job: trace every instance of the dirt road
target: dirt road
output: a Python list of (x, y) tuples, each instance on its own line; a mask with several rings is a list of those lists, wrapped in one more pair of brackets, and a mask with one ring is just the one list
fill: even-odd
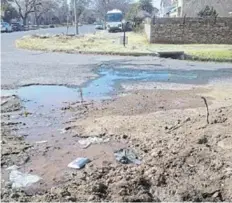
[[(9, 91), (2, 91), (6, 96), (1, 98), (2, 116), (1, 162), (2, 176), (1, 201), (139, 201), (230, 201), (232, 197), (232, 151), (232, 108), (231, 103), (232, 99), (231, 64), (202, 63), (144, 57), (140, 58), (128, 57), (88, 56), (52, 53), (27, 52), (20, 50), (16, 50), (12, 53), (13, 61), (6, 49), (3, 50), (2, 83), (4, 89), (32, 84), (74, 85), (74, 89), (61, 86), (28, 86)], [(120, 149), (131, 149), (138, 157), (140, 164), (124, 164), (116, 160), (114, 152)], [(24, 177), (29, 174), (39, 176), (40, 180), (24, 187), (14, 188), (19, 179), (18, 173)], [(68, 168), (67, 165), (78, 157), (87, 157), (92, 161), (80, 170)], [(206, 108), (202, 96), (206, 98), (209, 108), (209, 125), (206, 119)], [(99, 141), (85, 146), (79, 143), (91, 138)], [(103, 69), (99, 71), (99, 64), (103, 64)]]

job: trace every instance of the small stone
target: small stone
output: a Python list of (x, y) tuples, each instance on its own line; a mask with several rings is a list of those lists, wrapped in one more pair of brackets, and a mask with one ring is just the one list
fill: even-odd
[(71, 196), (68, 196), (64, 198), (68, 201), (75, 202), (78, 200), (76, 198)]
[(205, 144), (209, 141), (208, 140), (206, 137), (202, 137), (204, 138), (200, 138), (198, 141), (198, 144)]
[(101, 183), (98, 183), (92, 187), (92, 191), (96, 193), (104, 193), (102, 194), (106, 193), (107, 187), (105, 184)]
[(63, 191), (59, 194), (63, 197), (71, 196), (70, 192), (66, 190)]
[(185, 121), (187, 122), (191, 120), (190, 117), (187, 117)]
[(89, 202), (95, 200), (96, 199), (94, 195), (90, 195), (88, 199)]
[(128, 136), (124, 134), (122, 137), (123, 139), (127, 139), (128, 137)]
[(21, 196), (17, 193), (12, 193), (10, 196), (10, 198), (15, 199), (20, 197)]

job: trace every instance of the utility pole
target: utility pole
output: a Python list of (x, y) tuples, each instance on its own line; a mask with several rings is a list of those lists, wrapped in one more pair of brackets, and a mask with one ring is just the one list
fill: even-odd
[(38, 19), (37, 12), (36, 1), (34, 1), (33, 4), (34, 9), (34, 13), (35, 23), (37, 27), (38, 25)]
[(78, 27), (78, 22), (77, 9), (77, 0), (74, 0), (74, 8), (75, 22), (75, 27), (76, 33), (74, 34), (78, 35), (79, 34)]

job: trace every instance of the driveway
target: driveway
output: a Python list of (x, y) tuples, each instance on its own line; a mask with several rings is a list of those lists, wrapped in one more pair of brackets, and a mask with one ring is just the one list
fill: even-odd
[[(66, 27), (54, 28), (22, 32), (4, 33), (1, 36), (1, 46), (2, 50), (1, 55), (1, 59), (2, 89), (8, 89), (15, 88), (19, 86), (34, 84), (48, 84), (71, 85), (79, 85), (97, 76), (93, 70), (103, 63), (106, 63), (111, 66), (123, 67), (127, 66), (131, 68), (141, 68), (164, 69), (209, 69), (228, 68), (232, 68), (232, 64), (222, 63), (224, 64), (182, 61), (167, 59), (163, 59), (155, 57), (137, 57), (90, 55), (83, 55), (75, 54), (44, 52), (23, 50), (15, 48), (15, 41), (25, 35), (28, 35), (36, 33), (43, 34), (47, 33), (60, 34), (66, 32)], [(85, 25), (80, 27), (80, 33), (82, 34), (94, 32), (94, 26)], [(69, 33), (73, 33), (74, 28), (70, 28)]]

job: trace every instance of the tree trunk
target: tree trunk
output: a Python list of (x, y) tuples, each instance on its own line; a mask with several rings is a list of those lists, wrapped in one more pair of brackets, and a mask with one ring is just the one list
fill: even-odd
[(27, 23), (27, 17), (24, 17), (23, 20), (23, 25), (25, 26)]
[(74, 15), (75, 19), (75, 27), (76, 33), (74, 34), (78, 35), (79, 34), (78, 25), (79, 17), (78, 19), (77, 8), (77, 4), (76, 0), (74, 0), (74, 13), (75, 17)]

